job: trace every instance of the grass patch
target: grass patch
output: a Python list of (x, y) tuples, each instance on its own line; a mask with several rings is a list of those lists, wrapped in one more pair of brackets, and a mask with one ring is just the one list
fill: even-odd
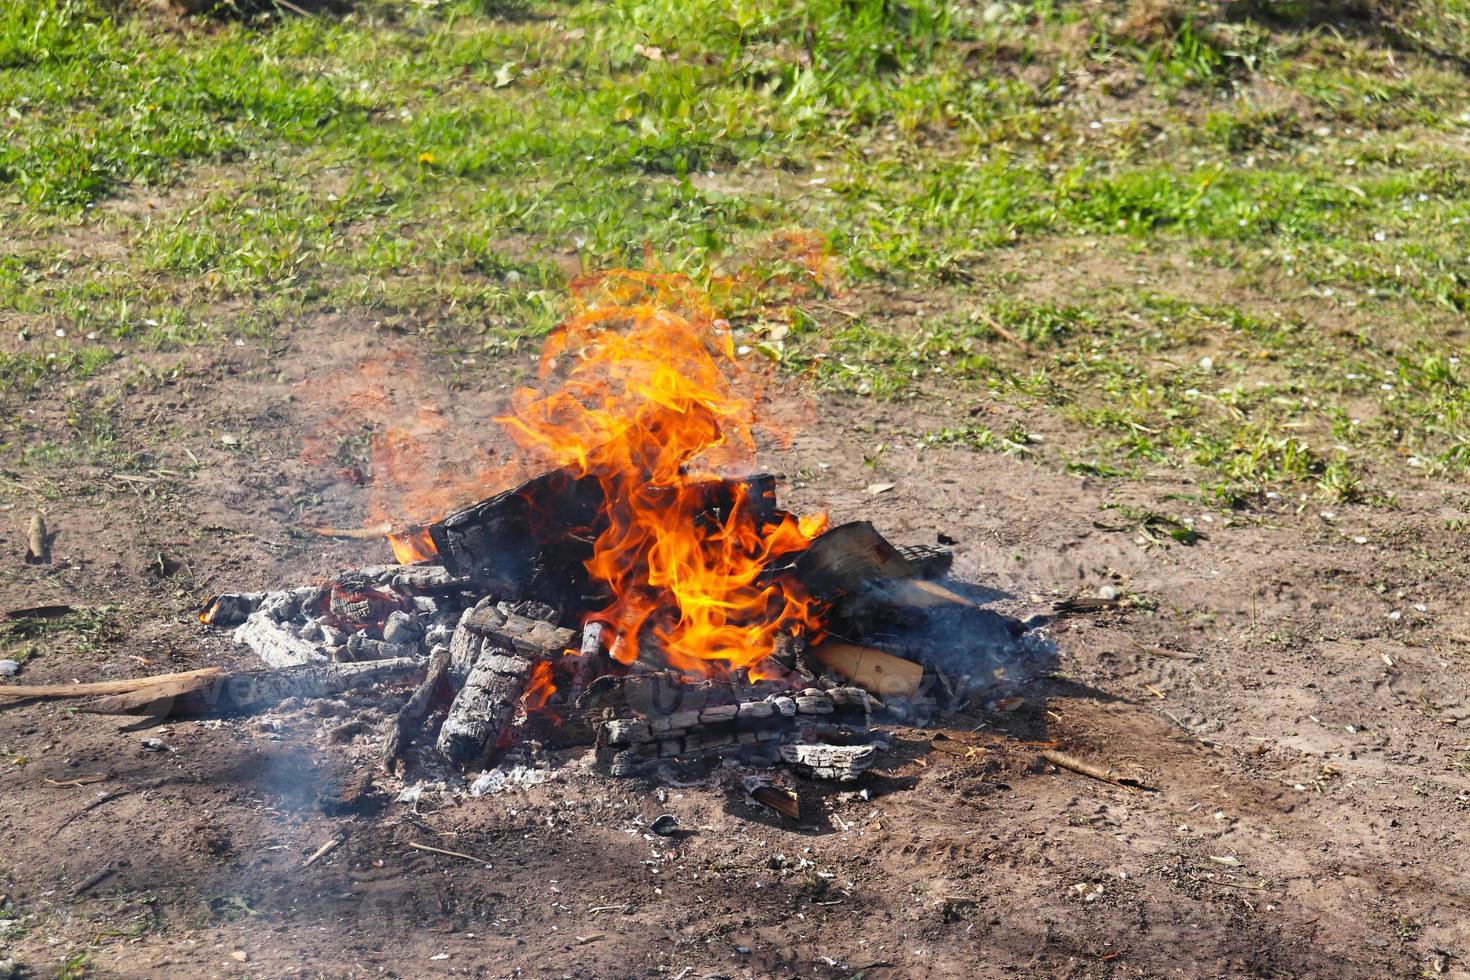
[[(1470, 276), (1460, 258), (1470, 204), (1463, 84), (1466, 15), (1459, 5), (1386, 5), (1382, 22), (1354, 33), (1319, 29), (1309, 5), (982, 5), (888, 0), (529, 2), (513, 10), (462, 0), (425, 8), (367, 1), (338, 16), (182, 20), (98, 0), (61, 0), (0, 10), (0, 216), (16, 244), (0, 259), (1, 377), (6, 423), (37, 466), (67, 454), (31, 439), (20, 406), (51, 386), (92, 383), (116, 359), (244, 335), (283, 344), (316, 312), (348, 311), (457, 349), (511, 350), (533, 343), (558, 321), (567, 278), (583, 268), (650, 264), (691, 275), (722, 293), (750, 349), (826, 386), (876, 398), (945, 398), (974, 392), (1028, 406), (1077, 434), (1055, 460), (1021, 433), (995, 434), (957, 419), (925, 440), (1029, 455), (1099, 477), (1126, 479), (1163, 465), (1197, 472), (1202, 489), (1239, 503), (1284, 486), (1338, 501), (1372, 500), (1374, 475), (1395, 467), (1450, 477), (1466, 472), (1465, 385), (1453, 323), (1470, 309)], [(107, 458), (132, 451), (97, 397), (70, 415), (88, 455)], [(1080, 241), (1116, 267), (1138, 262), (1141, 276), (1058, 282)], [(1236, 283), (1206, 302), (1184, 282), (1154, 283), (1151, 272), (1184, 256), (1195, 282), (1226, 270)], [(809, 252), (799, 228), (829, 243), (815, 290)], [(882, 296), (920, 296), (923, 313), (904, 313)], [(1391, 332), (1340, 325), (1377, 319), (1398, 324)], [(1018, 248), (1037, 264), (1004, 271)]]

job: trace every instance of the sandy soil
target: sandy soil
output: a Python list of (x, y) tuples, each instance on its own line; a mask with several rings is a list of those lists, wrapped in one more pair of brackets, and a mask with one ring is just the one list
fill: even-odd
[[(1006, 592), (1011, 611), (1045, 612), (1053, 599), (1111, 585), (1137, 601), (1124, 610), (1054, 623), (1062, 661), (1015, 712), (969, 712), (928, 731), (904, 730), (865, 788), (799, 783), (809, 820), (797, 827), (750, 807), (731, 781), (667, 790), (601, 776), (569, 754), (553, 782), (456, 804), (435, 798), (333, 816), (321, 805), (376, 747), (371, 731), (340, 744), (329, 733), (373, 707), (349, 701), (331, 717), (304, 710), (256, 720), (181, 722), (150, 730), (41, 703), (0, 710), (1, 952), (42, 977), (84, 952), (93, 976), (866, 976), (1470, 976), (1470, 699), (1462, 654), (1470, 632), (1464, 535), (1446, 529), (1470, 510), (1465, 489), (1405, 480), (1396, 510), (1281, 502), (1266, 512), (1197, 514), (1206, 537), (1193, 547), (1155, 545), (1100, 527), (1113, 500), (1189, 512), (1168, 476), (1125, 486), (1068, 475), (1055, 465), (917, 445), (917, 435), (945, 423), (912, 408), (825, 397), (789, 451), (768, 459), (794, 504), (872, 520), (894, 541), (931, 544), (940, 530), (956, 539), (960, 577)], [(303, 523), (361, 520), (368, 491), (300, 458), (301, 434), (322, 423), (340, 379), (367, 350), (388, 342), (422, 366), (394, 381), (396, 398), (439, 403), (456, 432), (479, 436), (524, 361), (478, 362), (337, 318), (321, 318), (272, 350), (232, 346), (192, 352), (171, 380), (134, 385), (145, 358), (127, 357), (81, 391), (36, 404), (31, 439), (66, 439), (67, 396), (120, 393), (116, 429), (133, 458), (127, 466), (7, 465), (6, 554), (19, 553), (38, 482), (55, 482), (63, 496), (43, 504), (58, 532), (52, 566), (8, 562), (0, 575), (0, 610), (49, 602), (116, 609), (118, 634), (45, 652), (25, 665), (24, 683), (127, 676), (245, 659), (189, 615), (208, 592), (305, 582), (384, 555), (380, 545), (304, 535)], [(1050, 744), (1137, 777), (1156, 791), (1127, 790), (1047, 767), (1037, 753)], [(648, 820), (671, 811), (684, 831), (673, 839), (646, 834)], [(485, 864), (408, 849), (412, 840), (482, 857)], [(304, 858), (335, 839), (342, 843), (307, 868)], [(145, 751), (142, 737), (163, 738), (172, 752)]]

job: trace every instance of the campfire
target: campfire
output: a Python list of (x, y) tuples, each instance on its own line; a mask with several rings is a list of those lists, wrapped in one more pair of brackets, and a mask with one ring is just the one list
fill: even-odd
[(857, 778), (879, 753), (878, 722), (917, 723), (1023, 681), (1039, 638), (1015, 621), (982, 608), (969, 587), (947, 580), (953, 556), (938, 547), (893, 545), (866, 521), (831, 525), (825, 514), (792, 514), (777, 500), (777, 479), (757, 467), (757, 443), (789, 440), (760, 413), (772, 376), (741, 361), (730, 326), (687, 279), (621, 271), (574, 283), (575, 311), (545, 345), (537, 385), (517, 391), (500, 423), (516, 445), (523, 474), (515, 486), (431, 520), (389, 531), (394, 563), (355, 569), (329, 582), (276, 592), (221, 594), (208, 599), (198, 618), (209, 627), (227, 628), (264, 663), (261, 670), (195, 672), (110, 692), (93, 710), (179, 714), (249, 712), (291, 697), (312, 698), (375, 685), (415, 685), (384, 720), (382, 762), (388, 770), (486, 767), (531, 744), (593, 748), (600, 765), (617, 777), (730, 760), (747, 765), (789, 764), (804, 774), (841, 781)]

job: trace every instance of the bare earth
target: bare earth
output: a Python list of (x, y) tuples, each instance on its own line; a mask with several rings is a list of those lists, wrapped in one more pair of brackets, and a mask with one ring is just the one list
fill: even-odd
[[(371, 707), (349, 702), (344, 718), (302, 710), (254, 720), (177, 723), (149, 730), (40, 703), (0, 710), (0, 894), (0, 952), (45, 977), (82, 952), (95, 976), (1008, 976), (1470, 976), (1470, 695), (1460, 653), (1470, 633), (1464, 539), (1445, 524), (1468, 516), (1464, 489), (1404, 479), (1397, 510), (1306, 504), (1198, 522), (1206, 537), (1193, 547), (1149, 545), (1107, 525), (1110, 500), (1157, 506), (1188, 487), (1165, 474), (1128, 486), (1069, 475), (1053, 464), (916, 444), (919, 435), (945, 423), (908, 407), (824, 396), (791, 450), (767, 458), (796, 507), (829, 507), (835, 520), (868, 517), (895, 542), (934, 543), (937, 530), (957, 539), (959, 577), (1007, 592), (1006, 611), (1042, 614), (1054, 599), (1111, 585), (1138, 601), (1123, 610), (1056, 622), (1061, 664), (1013, 713), (974, 711), (931, 731), (901, 730), (862, 799), (849, 786), (799, 784), (809, 821), (798, 828), (747, 805), (735, 783), (672, 789), (662, 804), (648, 783), (611, 780), (569, 758), (554, 781), (461, 803), (386, 804), (368, 815), (328, 816), (319, 803), (377, 747), (372, 731), (339, 745), (326, 734)], [(115, 607), (119, 633), (33, 657), (23, 683), (112, 678), (246, 660), (226, 639), (195, 624), (190, 613), (210, 591), (283, 587), (385, 556), (383, 546), (304, 535), (303, 524), (361, 521), (368, 491), (300, 458), (302, 436), (331, 412), (330, 381), (383, 343), (408, 353), (421, 369), (393, 382), (404, 405), (433, 401), (468, 439), (483, 437), (524, 359), (461, 367), (457, 391), (445, 389), (440, 353), (338, 317), (299, 325), (276, 350), (234, 346), (156, 358), (176, 379), (128, 394), (138, 356), (90, 382), (123, 397), (127, 448), (156, 455), (132, 473), (32, 465), (4, 485), (5, 554), (18, 557), (31, 511), (44, 506), (57, 533), (53, 565), (0, 568), (0, 610), (52, 602)], [(1047, 767), (1037, 753), (1051, 745), (1141, 779), (1157, 792), (1132, 791)], [(66, 393), (34, 406), (37, 431), (65, 439)], [(649, 820), (672, 811), (685, 833), (672, 839), (645, 835)], [(411, 840), (482, 857), (486, 864), (409, 849)], [(44, 502), (25, 487), (52, 481), (62, 498)], [(338, 837), (343, 842), (307, 868), (305, 857)], [(142, 737), (162, 738), (174, 751), (146, 752)], [(75, 895), (104, 867), (115, 872)]]

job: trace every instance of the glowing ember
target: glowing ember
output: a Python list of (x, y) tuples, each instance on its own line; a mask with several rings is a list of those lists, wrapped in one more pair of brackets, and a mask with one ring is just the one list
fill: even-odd
[(743, 485), (736, 484), (733, 503), (719, 519), (712, 518), (699, 480), (754, 472), (755, 391), (760, 380), (737, 363), (727, 321), (715, 317), (698, 290), (684, 277), (623, 271), (572, 283), (578, 309), (546, 345), (540, 370), (541, 389), (520, 389), (513, 398), (513, 414), (500, 420), (520, 447), (553, 465), (570, 467), (597, 480), (604, 492), (607, 526), (596, 539), (587, 571), (608, 587), (614, 601), (596, 615), (616, 624), (623, 640), (617, 656), (631, 663), (648, 644), (673, 668), (704, 674), (757, 665), (771, 653), (778, 635), (816, 628), (816, 605), (796, 584), (765, 575), (774, 557), (806, 548), (826, 519), (763, 518)]

